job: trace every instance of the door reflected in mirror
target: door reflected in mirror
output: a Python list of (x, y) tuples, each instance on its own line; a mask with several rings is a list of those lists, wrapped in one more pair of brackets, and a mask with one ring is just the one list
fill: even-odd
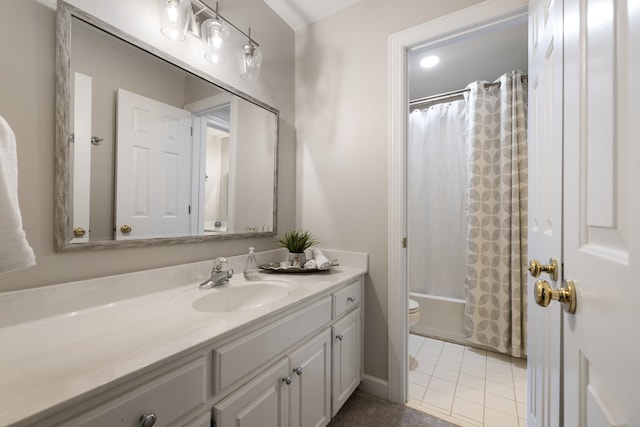
[[(121, 33), (63, 2), (57, 13), (68, 14), (58, 29), (58, 44), (68, 44), (69, 61), (58, 61), (59, 84), (66, 79), (68, 90), (58, 89), (59, 105), (68, 105), (68, 123), (59, 123), (58, 139), (67, 134), (66, 158), (67, 176), (63, 167), (56, 168), (57, 180), (67, 201), (56, 210), (63, 236), (57, 243), (57, 248), (63, 250), (75, 247), (97, 248), (117, 246), (117, 242), (142, 240), (151, 245), (154, 239), (209, 238), (234, 238), (256, 233), (275, 233), (275, 190), (278, 111), (249, 97), (204, 79), (199, 72)], [(84, 236), (73, 236), (73, 228), (86, 230)]]

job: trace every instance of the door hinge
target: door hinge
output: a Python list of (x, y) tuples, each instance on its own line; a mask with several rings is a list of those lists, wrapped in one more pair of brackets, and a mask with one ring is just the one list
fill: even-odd
[(405, 248), (407, 247), (407, 238), (405, 237), (403, 237), (402, 242), (402, 247)]

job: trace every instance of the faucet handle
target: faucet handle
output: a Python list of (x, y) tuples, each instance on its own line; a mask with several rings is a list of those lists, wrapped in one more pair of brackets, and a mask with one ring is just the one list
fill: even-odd
[(226, 270), (227, 266), (227, 259), (224, 257), (219, 257), (215, 259), (215, 263), (213, 269), (213, 271), (221, 271)]

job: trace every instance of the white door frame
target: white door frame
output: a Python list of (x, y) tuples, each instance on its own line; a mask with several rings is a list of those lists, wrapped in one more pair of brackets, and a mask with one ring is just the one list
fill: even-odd
[(415, 47), (447, 40), (526, 16), (528, 11), (528, 0), (488, 0), (475, 5), (395, 34), (390, 37), (389, 54), (390, 127), (389, 134), (389, 188), (388, 199), (389, 213), (388, 248), (388, 397), (391, 402), (405, 403), (407, 399), (408, 326), (407, 321), (408, 287), (406, 279), (406, 250), (403, 246), (403, 240), (406, 236), (406, 158), (408, 111), (407, 54), (408, 50)]

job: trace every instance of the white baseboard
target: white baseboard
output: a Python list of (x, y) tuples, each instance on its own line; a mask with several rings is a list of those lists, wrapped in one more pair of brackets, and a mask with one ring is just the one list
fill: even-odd
[(366, 392), (381, 398), (388, 400), (388, 382), (379, 378), (364, 374), (359, 387), (360, 389)]

